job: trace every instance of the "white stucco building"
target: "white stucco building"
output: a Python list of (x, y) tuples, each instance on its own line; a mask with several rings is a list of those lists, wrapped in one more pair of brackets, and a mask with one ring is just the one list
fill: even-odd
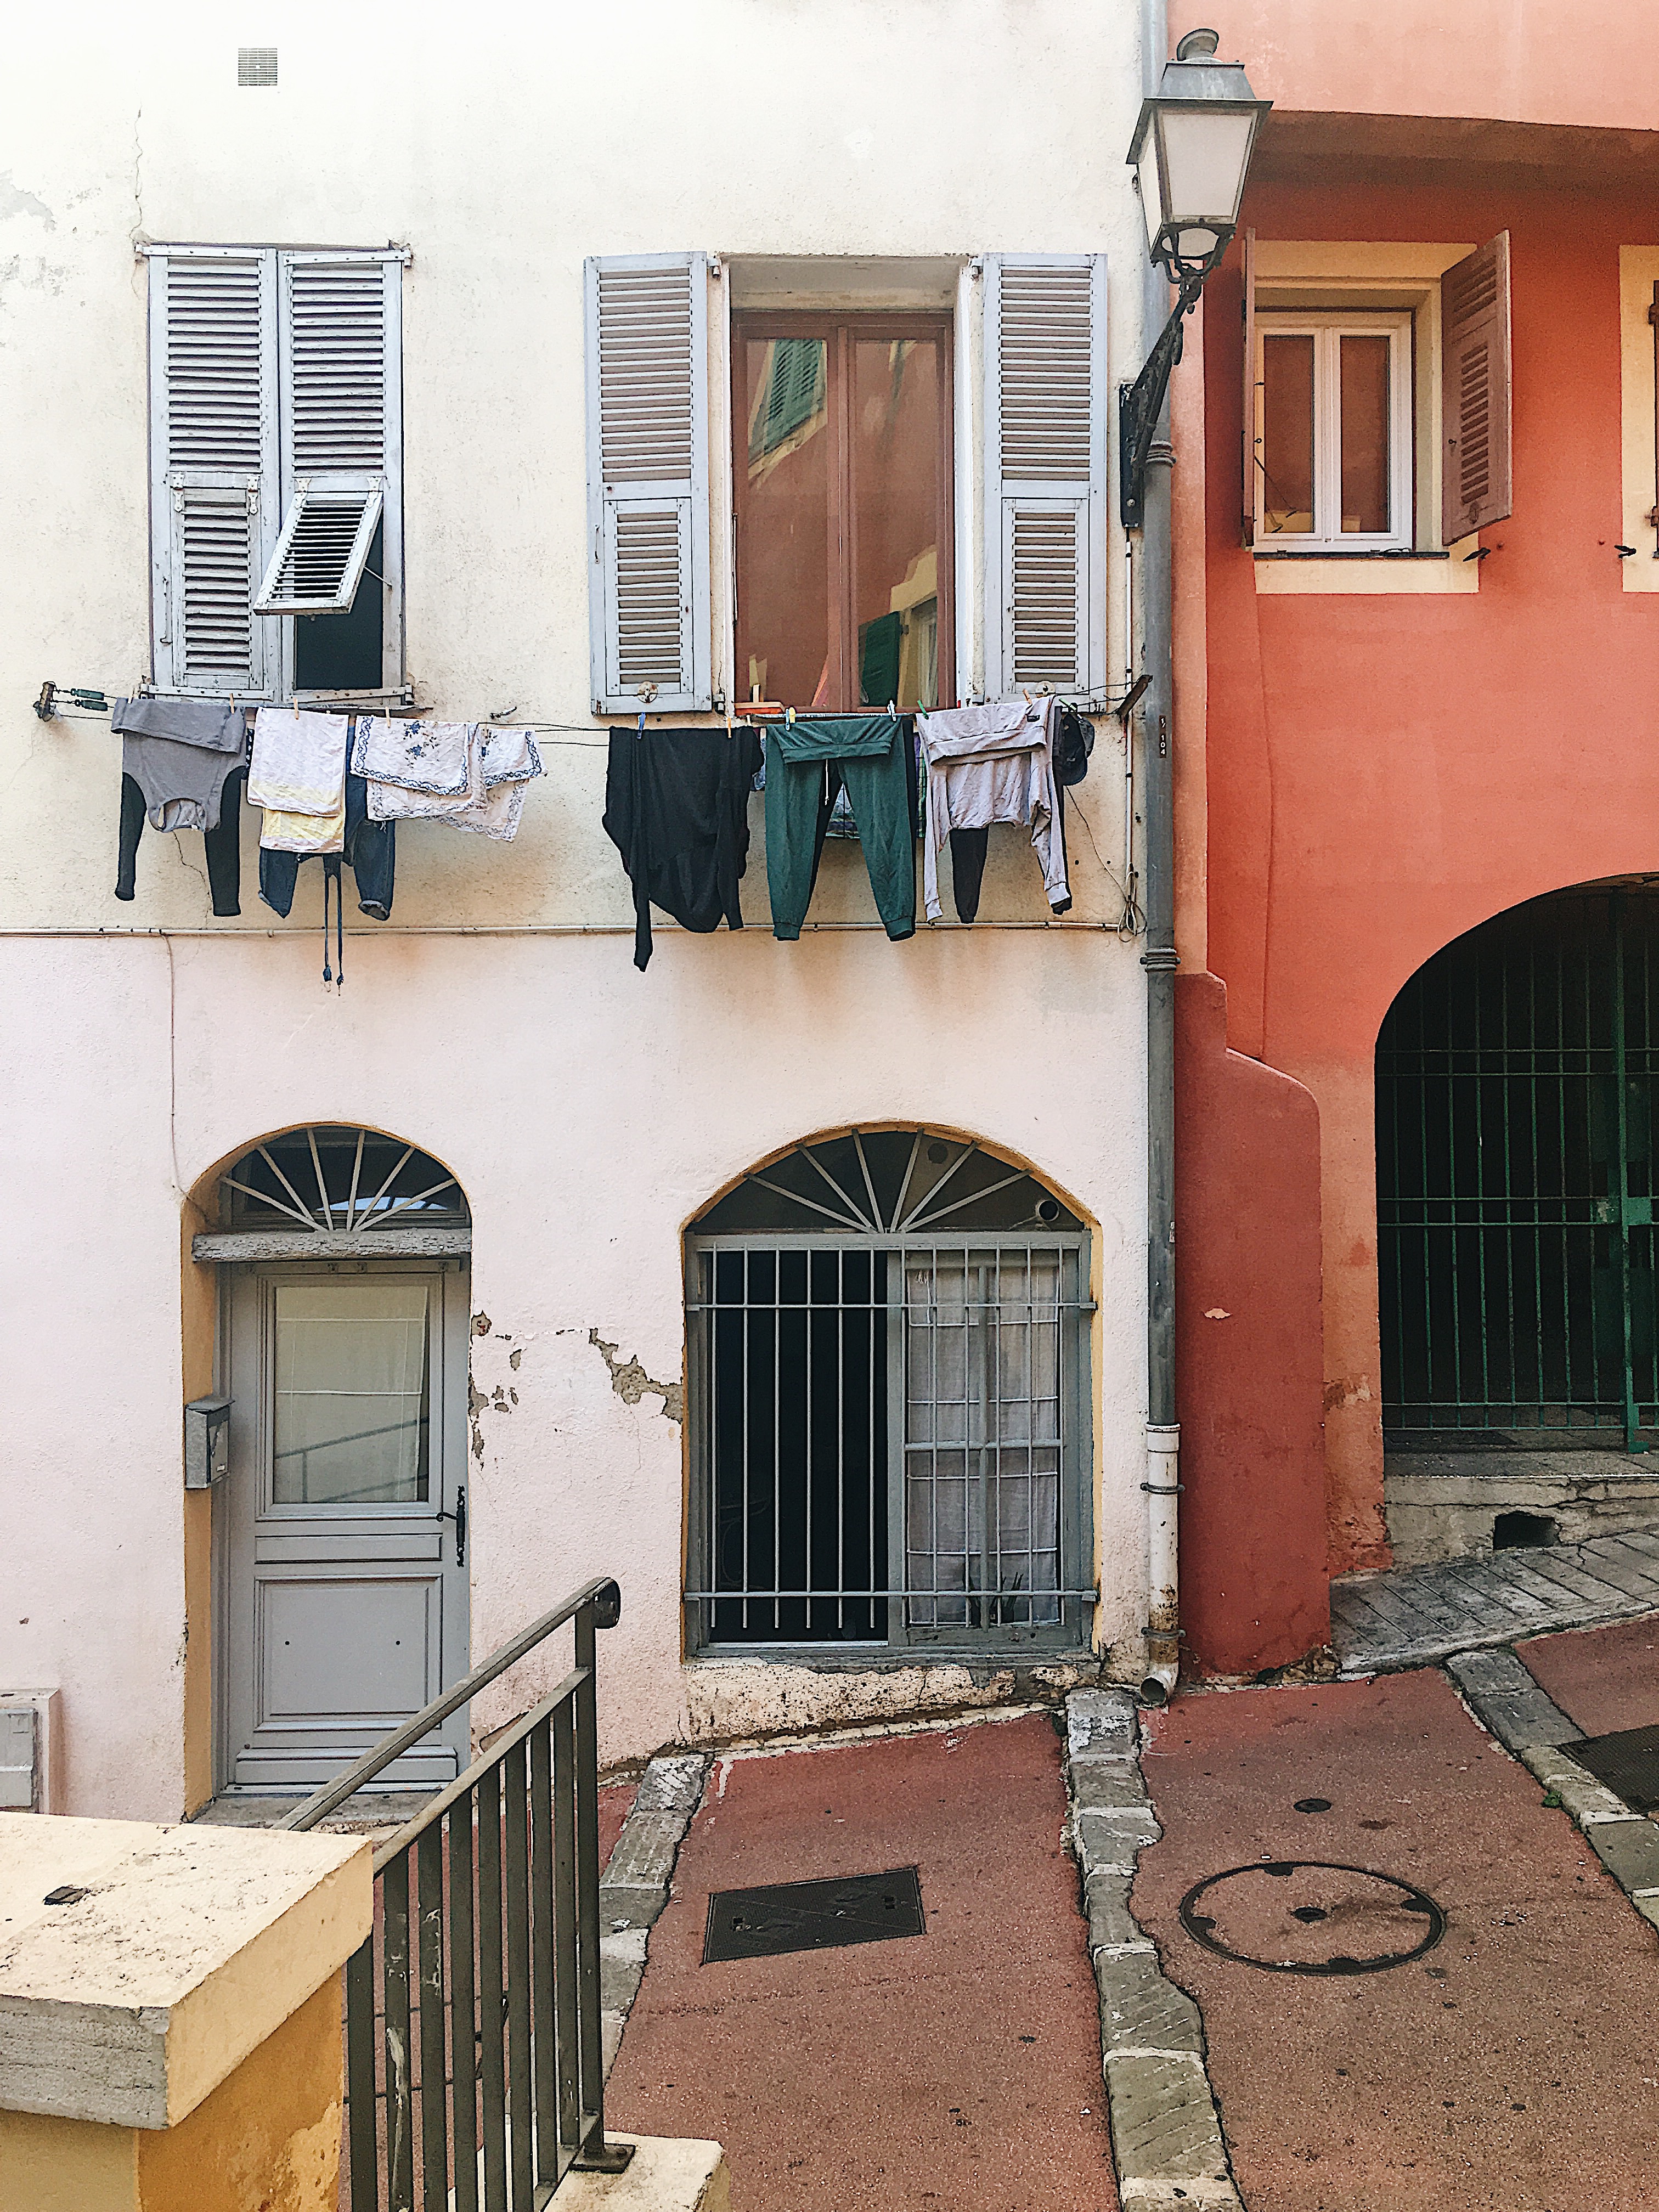
[[(1140, 364), (1145, 237), (1124, 157), (1141, 90), (1138, 9), (1125, 0), (629, 2), (610, 11), (276, 8), (269, 62), (243, 58), (222, 10), (58, 10), (12, 27), (0, 109), (0, 484), (8, 580), (0, 640), (0, 936), (9, 1174), (0, 1686), (61, 1692), (63, 1810), (172, 1819), (225, 1788), (268, 1789), (326, 1773), (592, 1574), (617, 1577), (624, 1612), (600, 1647), (604, 1755), (985, 1696), (1013, 1667), (1079, 1665), (1139, 1678), (1146, 1614), (1146, 981), (1123, 917), (1129, 595), (1108, 395)], [(1053, 690), (1094, 707), (1091, 773), (1066, 795), (1071, 910), (1053, 916), (1027, 832), (993, 829), (979, 916), (889, 941), (856, 841), (830, 839), (799, 941), (772, 936), (762, 796), (752, 798), (742, 933), (659, 927), (649, 968), (635, 969), (630, 886), (603, 826), (609, 728), (714, 726), (751, 696), (845, 711)], [(363, 915), (347, 867), (343, 988), (321, 981), (323, 866), (305, 862), (286, 921), (258, 897), (259, 811), (241, 806), (240, 913), (214, 914), (199, 831), (143, 832), (131, 902), (115, 898), (123, 740), (65, 690), (419, 708), (434, 720), (534, 725), (544, 765), (511, 843), (400, 822), (391, 919)], [(305, 489), (365, 526), (351, 612), (306, 618), (253, 607)], [(185, 1492), (183, 1407), (232, 1397), (225, 1478)]]

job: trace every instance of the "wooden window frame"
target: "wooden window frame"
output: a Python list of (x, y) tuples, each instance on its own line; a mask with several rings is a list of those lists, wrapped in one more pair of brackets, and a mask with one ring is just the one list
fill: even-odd
[[(823, 711), (857, 710), (856, 518), (852, 441), (853, 348), (859, 340), (927, 339), (939, 343), (942, 374), (937, 457), (938, 635), (937, 698), (942, 707), (956, 699), (954, 532), (955, 399), (952, 320), (949, 314), (738, 311), (732, 314), (731, 349), (733, 514), (733, 683), (739, 694), (745, 690), (738, 648), (742, 619), (741, 594), (748, 499), (746, 438), (751, 395), (748, 387), (748, 347), (750, 341), (813, 337), (826, 343), (826, 404), (829, 435), (828, 565), (830, 581), (828, 636), (832, 699), (849, 702)], [(782, 702), (805, 711), (810, 701)]]
[[(1346, 553), (1409, 551), (1415, 544), (1414, 333), (1413, 315), (1407, 310), (1291, 311), (1256, 309), (1253, 319), (1256, 454), (1265, 453), (1265, 343), (1270, 337), (1309, 336), (1314, 339), (1314, 487), (1316, 529), (1307, 532), (1270, 532), (1266, 526), (1266, 472), (1259, 465), (1255, 471), (1254, 543), (1257, 555), (1279, 551)], [(1340, 342), (1344, 336), (1387, 336), (1390, 344), (1389, 529), (1384, 532), (1346, 532), (1317, 526), (1334, 506), (1339, 524), (1340, 495)]]

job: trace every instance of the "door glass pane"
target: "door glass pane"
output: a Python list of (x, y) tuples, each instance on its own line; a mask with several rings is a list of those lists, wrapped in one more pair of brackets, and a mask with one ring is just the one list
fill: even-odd
[(1267, 335), (1263, 337), (1263, 533), (1310, 533), (1314, 527), (1314, 339), (1312, 335)]
[(429, 1285), (425, 1282), (368, 1278), (337, 1279), (277, 1283), (275, 1292), (274, 1500), (278, 1504), (413, 1504), (428, 1498)]
[(744, 342), (747, 397), (746, 477), (738, 538), (738, 688), (743, 701), (757, 696), (802, 708), (831, 706), (829, 556), (830, 484), (827, 344), (817, 337), (750, 338)]
[(1341, 527), (1344, 533), (1385, 533), (1390, 527), (1389, 508), (1389, 340), (1384, 336), (1344, 336), (1340, 337)]
[(939, 451), (943, 398), (942, 344), (933, 338), (858, 338), (854, 348), (853, 443), (856, 561), (855, 605), (859, 694), (853, 704), (931, 708), (938, 704)]

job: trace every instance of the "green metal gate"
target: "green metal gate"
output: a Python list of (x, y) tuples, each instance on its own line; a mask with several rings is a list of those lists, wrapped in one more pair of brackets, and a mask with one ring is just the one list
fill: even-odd
[(1381, 1029), (1376, 1052), (1377, 1176), (1383, 1427), (1392, 1445), (1440, 1443), (1471, 1430), (1534, 1446), (1623, 1443), (1634, 1452), (1659, 1439), (1659, 1343), (1656, 1342), (1654, 1103), (1659, 1066), (1659, 891), (1644, 889), (1559, 894), (1516, 908), (1455, 941), (1422, 968), (1397, 997)]

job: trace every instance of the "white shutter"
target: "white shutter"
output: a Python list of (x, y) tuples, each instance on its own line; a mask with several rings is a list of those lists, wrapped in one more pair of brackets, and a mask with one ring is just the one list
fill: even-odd
[(596, 713), (706, 710), (712, 706), (712, 644), (709, 608), (709, 558), (707, 258), (700, 253), (590, 258), (585, 268), (590, 588), (591, 689)]
[(276, 666), (251, 606), (276, 529), (276, 403), (273, 333), (276, 317), (275, 255), (265, 250), (154, 253), (149, 258), (153, 665), (156, 690), (194, 696), (269, 696)]
[(368, 578), (368, 587), (385, 592), (385, 684), (394, 687), (401, 675), (401, 264), (396, 255), (283, 252), (279, 260), (282, 527), (257, 595), (256, 611), (261, 617), (342, 612), (349, 609), (360, 587), (377, 522), (385, 521), (383, 574)]
[(986, 689), (991, 698), (1045, 684), (1066, 696), (1085, 696), (1105, 688), (1105, 612), (1108, 433), (1105, 258), (1101, 256), (990, 256), (986, 258), (985, 340), (986, 510)]

